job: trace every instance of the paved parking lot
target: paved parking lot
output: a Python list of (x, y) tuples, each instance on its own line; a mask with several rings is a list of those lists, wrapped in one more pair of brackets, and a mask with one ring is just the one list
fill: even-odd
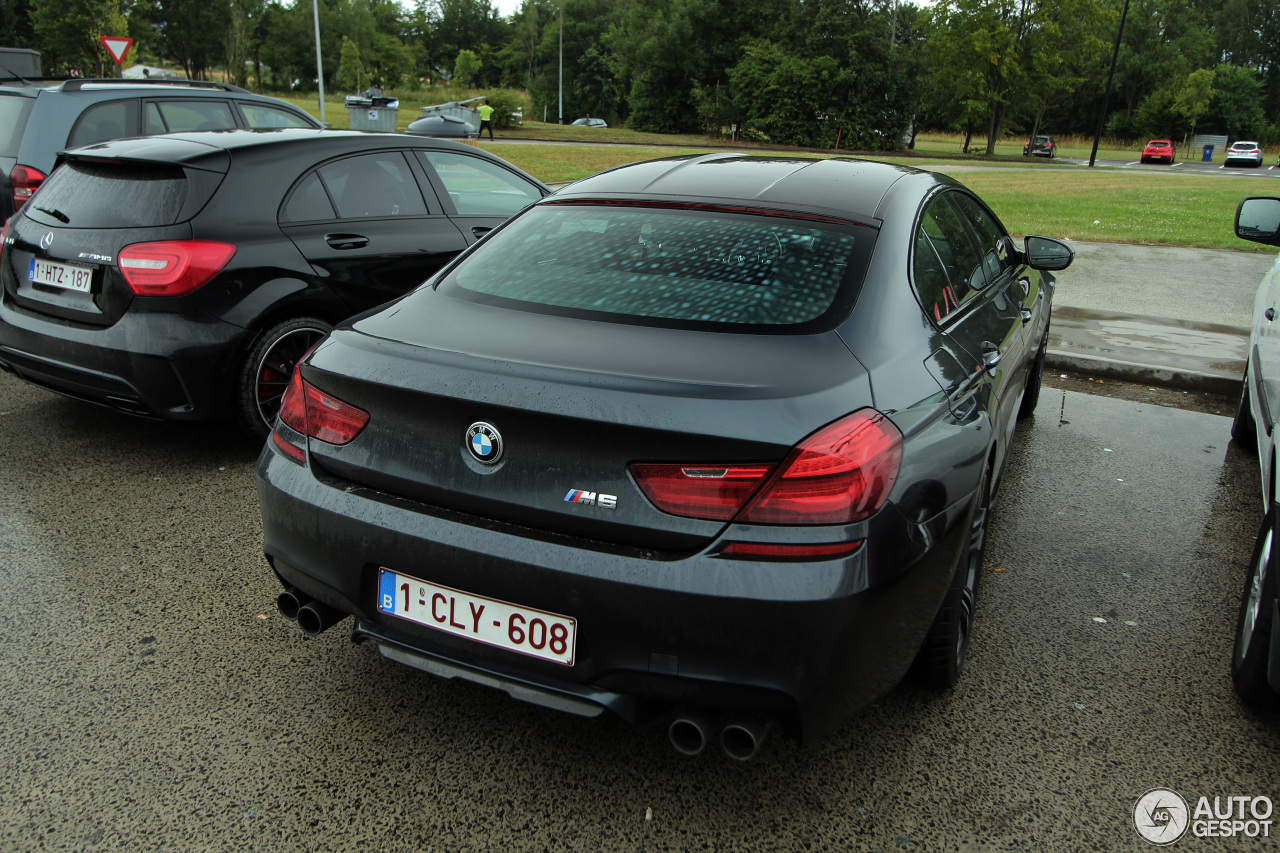
[[(637, 731), (608, 717), (588, 721), (522, 705), (476, 685), (440, 681), (381, 659), (373, 648), (350, 645), (340, 627), (311, 640), (271, 611), (277, 589), (261, 557), (252, 453), (220, 426), (182, 427), (135, 420), (65, 400), (0, 375), (0, 637), (6, 660), (0, 678), (0, 851), (820, 850), (1143, 851), (1130, 816), (1138, 797), (1153, 787), (1169, 787), (1185, 796), (1265, 795), (1280, 801), (1280, 717), (1248, 713), (1234, 700), (1227, 672), (1235, 610), (1257, 522), (1256, 465), (1227, 445), (1227, 418), (1153, 405), (1140, 389), (1121, 400), (1064, 390), (1050, 379), (1033, 422), (1024, 425), (995, 512), (972, 655), (962, 684), (943, 697), (909, 683), (823, 741), (806, 747), (774, 737), (748, 765), (709, 752), (692, 760), (675, 754), (661, 731)], [(1185, 849), (1274, 850), (1274, 840), (1184, 838)]]

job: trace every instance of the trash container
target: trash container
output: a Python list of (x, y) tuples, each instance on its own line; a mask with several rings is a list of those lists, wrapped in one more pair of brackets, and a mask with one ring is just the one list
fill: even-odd
[(398, 99), (383, 96), (380, 89), (372, 88), (357, 95), (345, 97), (345, 102), (348, 112), (351, 129), (366, 131), (392, 132), (396, 131), (396, 120), (398, 108)]
[(1211, 162), (1214, 149), (1213, 144), (1207, 144), (1203, 146), (1202, 162)]

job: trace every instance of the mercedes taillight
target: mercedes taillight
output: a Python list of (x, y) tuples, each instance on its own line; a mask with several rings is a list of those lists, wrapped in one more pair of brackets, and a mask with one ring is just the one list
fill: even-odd
[(131, 244), (121, 250), (117, 257), (117, 264), (130, 289), (138, 296), (178, 296), (190, 293), (207, 283), (224, 268), (237, 251), (234, 245), (220, 242), (193, 240), (182, 240)]

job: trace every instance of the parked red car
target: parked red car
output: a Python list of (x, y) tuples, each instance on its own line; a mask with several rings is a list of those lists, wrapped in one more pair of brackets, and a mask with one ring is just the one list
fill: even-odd
[(1170, 140), (1156, 139), (1148, 142), (1144, 149), (1140, 159), (1142, 163), (1157, 161), (1164, 161), (1172, 165), (1175, 159), (1175, 149), (1173, 144)]

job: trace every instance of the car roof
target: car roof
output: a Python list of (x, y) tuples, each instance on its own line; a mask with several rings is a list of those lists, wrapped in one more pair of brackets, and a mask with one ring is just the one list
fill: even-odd
[(305, 128), (260, 129), (240, 129), (197, 131), (110, 140), (67, 152), (70, 159), (99, 159), (172, 164), (225, 171), (229, 154), (262, 150), (270, 152), (289, 146), (305, 146), (317, 158), (393, 148), (415, 148), (457, 152), (484, 158), (511, 168), (505, 161), (485, 150), (442, 139), (401, 134)]
[(1157, 145), (1155, 144), (1167, 145), (1171, 144), (1170, 140), (1164, 139), (1153, 139), (1149, 141), (1148, 145)]
[(949, 179), (909, 167), (845, 157), (822, 159), (755, 156), (723, 153), (677, 157), (621, 166), (584, 179), (560, 190), (554, 198), (559, 201), (578, 199), (639, 199), (688, 203), (692, 199), (716, 203), (748, 202), (768, 207), (834, 215), (844, 219), (876, 221), (877, 211), (883, 198), (895, 183), (907, 176), (930, 178), (939, 183), (955, 184)]

